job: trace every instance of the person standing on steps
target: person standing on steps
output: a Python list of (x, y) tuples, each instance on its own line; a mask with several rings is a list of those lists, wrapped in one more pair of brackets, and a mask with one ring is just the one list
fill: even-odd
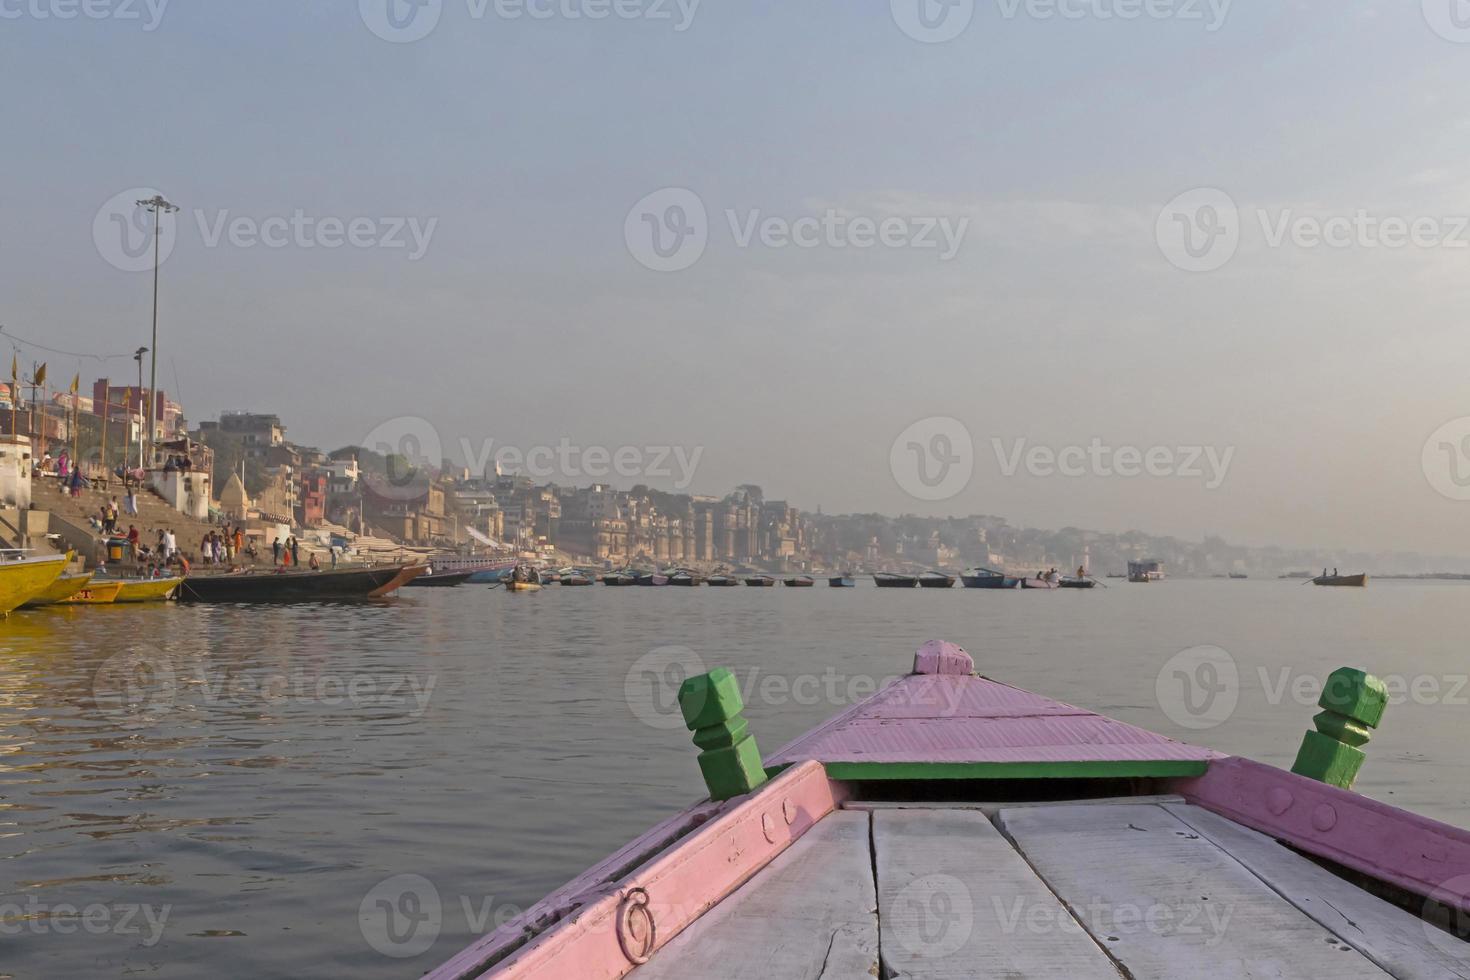
[(273, 564), (279, 566), (281, 561), (281, 543), (278, 536), (273, 538), (272, 542)]
[(299, 542), (293, 535), (290, 539), (290, 548), (293, 566), (300, 568), (299, 553)]

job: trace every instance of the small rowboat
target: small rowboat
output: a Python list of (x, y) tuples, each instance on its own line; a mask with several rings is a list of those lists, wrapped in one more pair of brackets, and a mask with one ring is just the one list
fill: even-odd
[(698, 574), (689, 570), (680, 569), (668, 577), (668, 585), (678, 587), (696, 587), (703, 584), (703, 578)]
[(715, 575), (706, 580), (706, 584), (711, 587), (738, 587), (740, 583), (738, 579), (727, 575)]
[(560, 579), (560, 585), (564, 587), (586, 587), (594, 584), (593, 579), (580, 573), (564, 574)]
[(919, 587), (930, 589), (949, 589), (955, 585), (956, 577), (938, 572), (930, 571), (922, 574), (919, 578)]
[(635, 585), (643, 587), (663, 587), (670, 585), (670, 580), (669, 576), (661, 573), (639, 573), (636, 578)]
[(879, 588), (915, 588), (919, 583), (918, 577), (881, 572), (873, 575), (875, 583)]
[(971, 589), (984, 589), (991, 590), (1016, 589), (1021, 585), (1021, 579), (1003, 574), (997, 571), (980, 568), (962, 573), (961, 580), (964, 588)]
[(1350, 575), (1319, 576), (1312, 580), (1314, 585), (1329, 587), (1366, 587), (1368, 578), (1366, 574)]
[(1050, 590), (1054, 590), (1059, 588), (1059, 583), (1051, 580), (1039, 578), (1026, 578), (1021, 581), (1021, 589)]
[(856, 588), (856, 580), (850, 576), (834, 576), (829, 579), (829, 586), (833, 588)]
[[(1355, 794), (1351, 787), (1389, 698), (1385, 684), (1359, 670), (1342, 669), (1324, 679), (1318, 730), (1307, 732), (1291, 772), (1184, 743), (976, 675), (968, 653), (935, 640), (919, 648), (912, 673), (763, 759), (747, 726), (737, 677), (725, 668), (683, 681), (678, 700), (694, 739), (710, 797), (670, 817), (426, 975), (431, 980), (647, 980), (996, 977), (1137, 978), (1465, 978), (1470, 955), (1463, 924), (1470, 907), (1470, 832)], [(395, 938), (396, 906), (385, 900), (362, 927)]]
[(636, 576), (629, 573), (610, 573), (602, 577), (602, 583), (607, 586), (616, 587), (631, 587), (638, 584)]
[(538, 582), (528, 582), (506, 581), (504, 585), (504, 590), (509, 593), (523, 593), (538, 592), (542, 590), (543, 586)]
[(38, 608), (62, 603), (87, 587), (94, 577), (92, 572), (71, 574), (63, 574), (53, 583), (30, 600), (23, 604), (22, 608)]
[(115, 604), (126, 604), (167, 601), (185, 580), (181, 577), (165, 579), (152, 579), (122, 580), (119, 592), (114, 600)]
[(789, 588), (807, 588), (814, 587), (815, 581), (811, 576), (800, 576), (799, 577), (789, 578), (784, 580), (784, 585)]
[(1096, 582), (1092, 579), (1086, 578), (1067, 577), (1059, 580), (1057, 584), (1060, 589), (1091, 589), (1096, 586)]
[(122, 589), (122, 582), (114, 580), (98, 582), (94, 581), (64, 600), (60, 600), (55, 604), (62, 605), (101, 605), (114, 603)]
[(768, 588), (776, 586), (776, 579), (769, 576), (759, 575), (747, 577), (744, 582), (749, 587)]

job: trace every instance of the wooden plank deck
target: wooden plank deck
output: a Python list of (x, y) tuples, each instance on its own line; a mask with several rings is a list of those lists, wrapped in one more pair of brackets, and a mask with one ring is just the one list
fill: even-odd
[(1074, 910), (1090, 932), (1134, 978), (1164, 980), (1193, 976), (1217, 978), (1325, 978), (1355, 980), (1389, 976), (1369, 959), (1281, 897), (1226, 852), (1159, 805), (1134, 806), (1072, 806), (1005, 810), (996, 818), (999, 825), (1056, 894)]
[(762, 872), (680, 934), (647, 963), (628, 975), (639, 980), (726, 980), (733, 977), (769, 978), (773, 980), (855, 980), (878, 977), (878, 918), (869, 843), (869, 815), (855, 812), (835, 812), (823, 819)]
[(980, 811), (956, 809), (874, 811), (873, 836), (878, 883), (882, 958), (889, 975), (911, 980), (955, 980), (978, 977), (1035, 978), (1065, 977), (1071, 980), (1118, 980), (1119, 974), (1112, 962)]
[(1370, 894), (1270, 838), (1200, 808), (1186, 805), (1165, 805), (1165, 809), (1233, 857), (1294, 906), (1344, 940), (1399, 980), (1441, 980), (1445, 978), (1470, 978), (1470, 945), (1397, 907)]

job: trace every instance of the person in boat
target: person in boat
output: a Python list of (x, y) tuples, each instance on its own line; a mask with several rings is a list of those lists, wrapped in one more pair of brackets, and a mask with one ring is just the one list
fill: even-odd
[(1079, 579), (1084, 579), (1087, 577), (1086, 570), (1085, 566), (1079, 566), (1077, 570), (1076, 577)]
[(273, 565), (279, 565), (281, 560), (281, 543), (278, 536), (273, 538), (272, 544), (273, 560)]
[(291, 562), (293, 566), (300, 567), (299, 554), (299, 541), (293, 535), (289, 540), (289, 545), (291, 556)]

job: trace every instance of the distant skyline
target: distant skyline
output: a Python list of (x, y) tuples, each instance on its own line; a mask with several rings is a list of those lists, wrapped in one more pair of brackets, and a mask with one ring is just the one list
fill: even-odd
[(1302, 4), (1072, 2), (704, 3), (640, 0), (600, 19), (598, 0), (431, 0), (415, 15), (403, 0), (329, 0), (309, 6), (106, 2), (70, 20), (57, 0), (27, 0), (0, 15), (0, 69), (20, 96), (0, 107), (7, 143), (0, 260), (0, 335), (113, 360), (18, 351), (61, 377), (136, 382), (132, 350), (150, 343), (149, 234), (126, 203), (155, 189), (181, 207), (162, 269), (159, 380), (197, 422), (234, 408), (281, 414), (293, 439), (323, 448), (431, 434), (454, 460), (494, 446), (601, 448), (699, 453), (684, 490), (716, 494), (752, 482), (808, 511), (993, 515), (1029, 526), (1127, 530), (1255, 544), (1470, 555), (1470, 348), (1462, 334), (1470, 287), (1470, 118), (1458, 97), (1470, 75), (1470, 32), (1451, 17), (1455, 0)]

